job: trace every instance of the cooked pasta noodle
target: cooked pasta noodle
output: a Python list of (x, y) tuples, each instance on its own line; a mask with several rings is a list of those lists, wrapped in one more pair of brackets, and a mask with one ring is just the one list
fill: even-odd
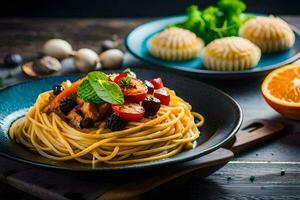
[[(34, 106), (28, 112), (26, 116), (13, 123), (9, 131), (10, 138), (37, 152), (47, 158), (60, 161), (72, 160), (76, 160), (82, 163), (93, 164), (101, 162), (109, 164), (128, 164), (152, 161), (169, 157), (179, 153), (185, 149), (193, 148), (193, 142), (198, 138), (200, 133), (198, 128), (202, 126), (204, 122), (204, 118), (199, 113), (191, 112), (192, 106), (176, 95), (174, 91), (167, 89), (170, 95), (171, 99), (169, 106), (161, 106), (156, 118), (152, 119), (143, 118), (142, 120), (129, 122), (124, 130), (112, 132), (110, 129), (106, 128), (105, 121), (98, 122), (96, 128), (82, 129), (71, 126), (57, 114), (54, 112), (47, 112), (45, 111), (50, 102), (49, 99), (50, 91), (40, 94)], [(195, 117), (200, 121), (195, 123)]]

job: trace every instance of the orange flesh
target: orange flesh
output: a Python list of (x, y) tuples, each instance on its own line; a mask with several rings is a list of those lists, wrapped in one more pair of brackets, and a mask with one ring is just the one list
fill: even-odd
[(278, 102), (282, 104), (300, 104), (300, 65), (289, 65), (289, 66), (281, 68), (272, 72), (265, 80), (262, 87), (263, 92), (265, 96), (271, 100)]

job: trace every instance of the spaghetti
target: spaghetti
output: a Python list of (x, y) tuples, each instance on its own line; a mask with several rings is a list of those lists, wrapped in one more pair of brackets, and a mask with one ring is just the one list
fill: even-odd
[[(198, 128), (202, 126), (204, 122), (204, 118), (199, 113), (191, 112), (192, 106), (176, 95), (174, 91), (164, 88), (170, 95), (170, 100), (169, 105), (162, 105), (158, 111), (155, 118), (143, 118), (138, 121), (129, 121), (123, 130), (113, 131), (107, 127), (106, 122), (102, 120), (96, 123), (95, 127), (82, 129), (73, 126), (56, 112), (49, 111), (51, 100), (52, 91), (50, 91), (40, 94), (34, 106), (30, 108), (26, 116), (14, 122), (9, 131), (9, 135), (12, 140), (22, 144), (32, 150), (36, 151), (41, 155), (50, 159), (61, 161), (71, 160), (75, 160), (82, 163), (93, 164), (101, 162), (109, 164), (131, 164), (152, 161), (169, 157), (179, 153), (185, 149), (189, 149), (193, 148), (193, 142), (198, 138), (200, 133)], [(195, 122), (197, 118), (199, 122)]]

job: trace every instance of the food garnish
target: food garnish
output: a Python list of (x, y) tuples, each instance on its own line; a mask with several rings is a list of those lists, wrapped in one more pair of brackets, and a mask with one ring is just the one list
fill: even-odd
[(161, 104), (165, 105), (169, 105), (170, 99), (170, 95), (165, 89), (161, 88), (161, 89), (154, 90), (154, 97), (158, 98), (160, 100)]
[(141, 80), (135, 79), (131, 79), (130, 87), (123, 89), (123, 93), (125, 98), (125, 101), (129, 102), (138, 103), (142, 101), (146, 98), (147, 94), (147, 88), (143, 83)]
[(64, 86), (61, 84), (57, 85), (56, 84), (53, 88), (53, 94), (56, 96), (60, 94), (64, 89)]
[(107, 118), (106, 123), (107, 127), (113, 131), (118, 131), (124, 129), (127, 124), (127, 120), (126, 122), (121, 116), (116, 113), (114, 113), (109, 117)]
[(89, 118), (86, 118), (80, 121), (80, 128), (92, 128), (94, 126), (94, 122), (93, 119), (88, 117)]
[(79, 86), (84, 80), (85, 79), (80, 79), (76, 81), (71, 85), (71, 86), (64, 89), (60, 94), (56, 96), (53, 102), (53, 103), (52, 107), (56, 108), (63, 98), (68, 97), (75, 95)]
[(76, 101), (69, 97), (65, 97), (60, 103), (60, 110), (62, 113), (66, 115), (77, 105)]
[(149, 81), (153, 84), (154, 88), (155, 89), (159, 89), (163, 88), (163, 83), (161, 78), (157, 78)]
[(123, 72), (124, 73), (121, 73), (114, 78), (113, 81), (118, 84), (119, 84), (119, 81), (123, 78), (127, 76), (127, 73)]
[(130, 104), (117, 105), (113, 105), (112, 107), (113, 111), (119, 115), (124, 119), (127, 121), (138, 121), (144, 117), (145, 109), (140, 104), (134, 103), (128, 103)]
[(147, 87), (147, 91), (148, 89), (147, 93), (149, 94), (153, 94), (154, 90), (154, 86), (150, 81), (146, 80), (144, 82)]
[(107, 102), (113, 104), (123, 104), (124, 102), (124, 97), (120, 88), (116, 83), (109, 81), (107, 75), (102, 72), (96, 71), (88, 74), (87, 78), (79, 87), (77, 93), (78, 97), (90, 103), (96, 103)]
[(246, 9), (246, 5), (240, 0), (220, 0), (216, 6), (209, 6), (208, 8), (201, 10), (195, 5), (190, 6), (187, 10), (187, 20), (182, 23), (176, 24), (170, 26), (175, 26), (181, 28), (187, 29), (193, 32), (207, 43), (215, 39), (224, 37), (229, 36), (237, 36), (240, 28), (251, 16), (242, 15)]
[(156, 115), (160, 108), (161, 104), (159, 99), (152, 96), (148, 96), (150, 97), (146, 97), (142, 103), (143, 108), (144, 106), (145, 112), (145, 117), (152, 117)]
[(131, 83), (131, 79), (133, 79), (129, 76), (128, 76), (121, 78), (119, 83), (122, 88), (125, 89), (129, 87)]
[(122, 71), (128, 74), (128, 76), (129, 76), (133, 78), (137, 78), (137, 74), (136, 76), (135, 72), (133, 72), (130, 68), (126, 68), (126, 69)]
[[(144, 81), (148, 84), (146, 85), (140, 80), (136, 78), (136, 74), (128, 68), (119, 74), (112, 74), (108, 75), (100, 71), (96, 71), (88, 73), (87, 76), (77, 81), (72, 84), (66, 81), (59, 85), (54, 86), (53, 93), (55, 97), (51, 107), (55, 109), (59, 106), (61, 111), (69, 120), (74, 121), (73, 125), (83, 128), (89, 128), (100, 117), (98, 115), (94, 115), (92, 110), (95, 110), (94, 105), (110, 104), (113, 112), (120, 117), (112, 116), (110, 120), (109, 119), (110, 124), (116, 120), (121, 121), (119, 117), (126, 121), (138, 121), (144, 117), (154, 117), (160, 108), (161, 104), (169, 106), (170, 98), (168, 91), (163, 88), (163, 82), (160, 77), (149, 81)], [(107, 109), (101, 109), (100, 114), (105, 116), (108, 111)], [(153, 96), (147, 96), (148, 88), (150, 89)], [(92, 122), (89, 118), (90, 118), (94, 121)]]

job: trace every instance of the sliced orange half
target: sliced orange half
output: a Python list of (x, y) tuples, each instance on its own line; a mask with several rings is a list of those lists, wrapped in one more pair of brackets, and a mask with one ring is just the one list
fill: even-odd
[(300, 120), (300, 65), (292, 64), (277, 69), (273, 71), (267, 76), (263, 82), (261, 89), (264, 97), (267, 103), (274, 109), (285, 117), (293, 119)]

